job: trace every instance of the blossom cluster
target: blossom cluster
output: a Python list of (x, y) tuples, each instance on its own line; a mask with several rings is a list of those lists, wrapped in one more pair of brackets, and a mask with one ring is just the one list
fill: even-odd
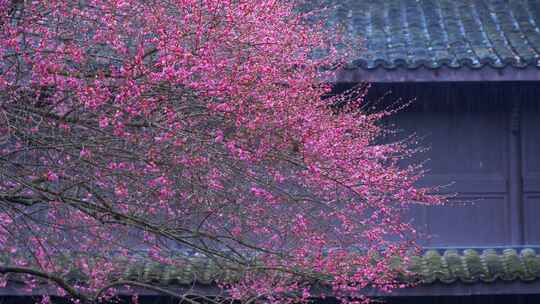
[[(118, 258), (133, 262), (142, 256), (172, 268), (179, 254), (205, 256), (226, 269), (243, 273), (235, 282), (217, 281), (231, 297), (242, 300), (259, 299), (270, 301), (309, 299), (314, 282), (321, 282), (341, 299), (362, 298), (362, 290), (369, 285), (388, 290), (397, 286), (391, 261), (414, 246), (415, 231), (403, 218), (403, 212), (411, 202), (437, 203), (444, 199), (415, 184), (423, 173), (421, 165), (400, 165), (411, 153), (407, 141), (380, 143), (385, 130), (379, 122), (393, 111), (365, 112), (363, 88), (351, 93), (322, 99), (330, 92), (327, 70), (343, 60), (335, 39), (314, 12), (303, 12), (294, 2), (279, 0), (54, 0), (0, 1), (0, 6), (0, 252), (9, 252), (10, 262), (2, 266), (34, 271), (56, 277), (60, 294), (81, 302), (115, 295), (115, 274), (122, 272)], [(75, 268), (85, 279), (73, 282), (67, 279)], [(25, 276), (31, 288), (37, 273), (28, 271)], [(313, 54), (324, 49), (323, 56)]]

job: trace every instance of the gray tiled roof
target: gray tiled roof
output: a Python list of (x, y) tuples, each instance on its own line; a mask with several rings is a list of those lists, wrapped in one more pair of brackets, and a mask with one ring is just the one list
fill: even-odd
[[(425, 284), (439, 282), (449, 284), (456, 282), (473, 283), (480, 282), (489, 283), (497, 280), (510, 281), (531, 281), (540, 279), (540, 254), (533, 249), (528, 248), (519, 251), (512, 249), (506, 249), (500, 252), (493, 249), (479, 251), (472, 249), (467, 249), (462, 251), (452, 250), (444, 250), (440, 252), (436, 250), (429, 250), (422, 255), (412, 256), (406, 267), (410, 274), (401, 278), (402, 281), (419, 281)], [(225, 272), (210, 261), (201, 259), (187, 264), (183, 267), (163, 267), (156, 263), (145, 263), (126, 267), (126, 272), (122, 275), (127, 279), (166, 284), (190, 284), (195, 283), (208, 284), (218, 280), (232, 281), (239, 275), (229, 271)]]
[[(409, 261), (405, 266), (409, 273), (404, 272), (400, 280), (404, 282), (420, 281), (425, 284), (436, 283), (450, 284), (455, 282), (472, 283), (488, 283), (500, 280), (505, 281), (535, 281), (540, 279), (540, 252), (528, 247), (519, 251), (508, 248), (502, 250), (488, 249), (480, 251), (474, 249), (456, 250), (428, 250), (424, 254), (411, 256)], [(121, 264), (123, 271), (110, 274), (112, 280), (123, 279), (155, 284), (166, 286), (199, 284), (208, 285), (220, 281), (232, 282), (238, 279), (240, 272), (226, 270), (210, 260), (200, 257), (187, 257), (177, 259), (177, 265), (173, 267), (163, 265), (145, 258), (138, 259), (138, 262), (116, 261)], [(86, 280), (70, 263), (70, 259), (66, 259), (66, 265), (64, 269), (69, 270), (68, 279), (80, 281)], [(7, 262), (10, 257), (0, 256), (0, 265)], [(396, 261), (395, 267), (403, 268), (402, 262)], [(10, 276), (11, 280), (17, 281), (17, 276)]]
[(531, 281), (540, 279), (540, 256), (533, 248), (524, 249), (519, 252), (513, 249), (505, 249), (499, 252), (493, 249), (487, 249), (482, 251), (478, 251), (473, 249), (467, 249), (462, 251), (452, 250), (446, 250), (441, 253), (435, 250), (429, 250), (424, 255), (413, 257), (407, 268), (412, 273), (423, 283), (430, 283), (439, 282), (449, 284), (458, 281), (469, 283), (481, 282), (488, 283), (498, 280), (509, 281), (519, 280), (524, 281)]
[(391, 69), (402, 67), (413, 69), (423, 67), (434, 69), (444, 66), (459, 68), (465, 66), (475, 69), (488, 65), (494, 68), (503, 68), (507, 66), (522, 68), (534, 66), (540, 69), (540, 0), (319, 0), (318, 3), (332, 8), (328, 21), (330, 26), (341, 24), (352, 38), (360, 38), (362, 51), (360, 57), (354, 64), (365, 69), (373, 69), (380, 67)]

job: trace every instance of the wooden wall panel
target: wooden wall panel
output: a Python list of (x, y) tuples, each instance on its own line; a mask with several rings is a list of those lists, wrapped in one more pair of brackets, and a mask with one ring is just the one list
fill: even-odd
[(457, 197), (445, 206), (429, 207), (418, 206), (409, 212), (410, 219), (420, 231), (431, 236), (422, 243), (428, 246), (499, 246), (511, 243), (510, 208), (508, 185), (509, 163), (509, 115), (511, 103), (499, 101), (500, 93), (497, 88), (489, 87), (478, 88), (467, 84), (427, 85), (411, 84), (411, 88), (392, 88), (394, 94), (406, 100), (410, 97), (417, 99), (410, 108), (392, 118), (388, 123), (401, 130), (401, 136), (415, 134), (419, 139), (419, 144), (428, 150), (416, 156), (416, 161), (428, 160), (425, 165), (430, 171), (420, 184), (425, 186), (432, 185), (448, 185), (443, 192), (456, 193)]
[(426, 146), (429, 150), (417, 156), (417, 160), (429, 159), (425, 166), (431, 171), (422, 181), (422, 185), (448, 185), (444, 191), (459, 194), (447, 206), (427, 207), (423, 211), (417, 210), (411, 216), (417, 216), (413, 220), (419, 229), (431, 237), (422, 243), (429, 246), (478, 246), (503, 245), (509, 242), (507, 171), (507, 128), (508, 118), (503, 107), (478, 106), (472, 109), (457, 102), (436, 110), (419, 110), (402, 113), (395, 118), (395, 125), (402, 129), (405, 134), (415, 134), (421, 138), (420, 144)]
[[(368, 98), (377, 107), (383, 108), (395, 104), (397, 100), (415, 100), (407, 109), (387, 121), (388, 125), (402, 130), (399, 137), (415, 134), (419, 139), (419, 145), (429, 150), (416, 156), (416, 161), (429, 159), (424, 166), (431, 171), (420, 184), (425, 185), (451, 185), (444, 190), (450, 193), (457, 193), (456, 199), (446, 207), (417, 207), (409, 212), (409, 218), (420, 230), (433, 235), (425, 243), (431, 246), (484, 246), (529, 244), (540, 245), (540, 82), (449, 82), (445, 83), (424, 83), (374, 84), (368, 93)], [(456, 204), (472, 200), (474, 204)], [(521, 111), (514, 106), (521, 103)]]
[(540, 245), (540, 96), (535, 100), (528, 100), (523, 103), (522, 122), (522, 152), (523, 166), (522, 170), (523, 174), (524, 210), (524, 235), (526, 244)]
[(508, 243), (509, 237), (509, 230), (506, 210), (507, 196), (496, 196), (488, 197), (487, 195), (477, 196), (470, 196), (460, 195), (459, 197), (450, 201), (446, 206), (428, 207), (428, 232), (431, 236), (427, 243), (428, 246), (440, 247), (441, 246), (484, 246), (503, 245)]
[(540, 192), (533, 194), (524, 194), (524, 227), (525, 243), (532, 245), (540, 245)]

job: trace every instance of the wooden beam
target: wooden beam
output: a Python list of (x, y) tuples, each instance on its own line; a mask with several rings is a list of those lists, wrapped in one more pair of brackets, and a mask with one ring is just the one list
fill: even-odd
[(540, 81), (540, 68), (535, 67), (521, 68), (508, 67), (501, 69), (497, 69), (489, 67), (478, 68), (480, 69), (442, 67), (435, 69), (431, 69), (422, 67), (415, 69), (398, 68), (394, 69), (377, 68), (369, 70), (356, 67), (350, 67), (336, 71), (332, 79), (328, 80), (332, 82), (361, 82), (384, 83), (415, 82), (470, 82), (493, 81), (501, 82), (514, 81)]
[(509, 142), (508, 183), (509, 203), (508, 208), (510, 231), (510, 240), (512, 245), (520, 245), (524, 244), (524, 237), (523, 192), (522, 163), (521, 138), (521, 100), (514, 100), (509, 116)]

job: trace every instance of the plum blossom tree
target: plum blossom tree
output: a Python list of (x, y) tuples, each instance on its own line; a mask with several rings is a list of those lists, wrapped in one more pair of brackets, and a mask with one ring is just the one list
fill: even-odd
[[(332, 294), (345, 300), (361, 298), (363, 288), (370, 286), (387, 290), (398, 286), (391, 261), (414, 246), (415, 230), (403, 220), (403, 212), (411, 202), (437, 203), (445, 198), (430, 194), (431, 190), (414, 186), (423, 173), (420, 165), (399, 166), (400, 160), (410, 156), (412, 149), (405, 140), (383, 144), (376, 141), (385, 131), (379, 121), (393, 111), (366, 112), (363, 94), (347, 94), (321, 99), (331, 89), (324, 81), (327, 68), (342, 61), (327, 30), (308, 13), (301, 12), (292, 1), (275, 0), (33, 0), (0, 0), (0, 251), (10, 256), (0, 266), (3, 282), (14, 274), (22, 277), (29, 288), (35, 288), (43, 279), (58, 288), (54, 293), (80, 303), (95, 303), (114, 296), (121, 287), (135, 286), (171, 293), (163, 287), (121, 280), (115, 275), (124, 270), (120, 260), (135, 264), (140, 257), (170, 267), (185, 267), (183, 256), (194, 255), (211, 260), (225, 271), (242, 273), (235, 280), (215, 282), (225, 291), (223, 298), (245, 301), (295, 301), (309, 299), (315, 282), (330, 287)], [(80, 272), (84, 280), (70, 280), (66, 260)], [(197, 301), (184, 294), (173, 294), (190, 303)]]

